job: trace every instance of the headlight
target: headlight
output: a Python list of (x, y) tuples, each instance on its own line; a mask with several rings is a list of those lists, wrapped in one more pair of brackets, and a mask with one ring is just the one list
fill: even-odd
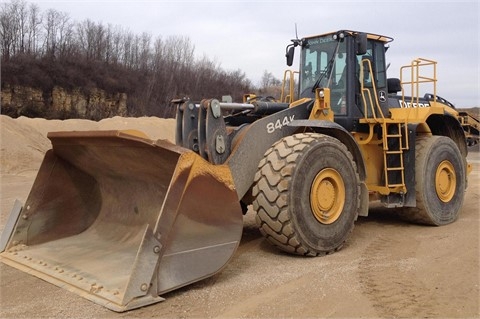
[(343, 40), (345, 38), (345, 34), (342, 32), (338, 33), (337, 33), (333, 35), (333, 39), (336, 40)]

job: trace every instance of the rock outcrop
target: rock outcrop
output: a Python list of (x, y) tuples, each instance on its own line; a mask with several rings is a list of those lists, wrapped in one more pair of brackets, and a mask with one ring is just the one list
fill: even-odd
[(53, 118), (84, 118), (97, 120), (103, 118), (117, 116), (127, 116), (127, 93), (122, 93), (111, 94), (97, 88), (94, 88), (87, 91), (78, 88), (71, 90), (56, 86), (48, 93), (38, 89), (29, 87), (4, 85), (1, 91), (1, 99), (2, 113), (14, 117), (23, 116)]

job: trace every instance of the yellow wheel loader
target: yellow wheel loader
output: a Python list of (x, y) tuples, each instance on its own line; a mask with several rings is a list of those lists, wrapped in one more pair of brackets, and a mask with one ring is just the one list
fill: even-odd
[[(468, 171), (466, 138), (461, 124), (445, 102), (436, 95), (436, 61), (416, 59), (401, 71), (408, 75), (387, 79), (386, 51), (391, 38), (375, 34), (343, 30), (336, 32), (294, 40), (286, 49), (287, 64), (292, 65), (295, 49), (300, 48), (298, 99), (288, 104), (258, 98), (237, 103), (206, 99), (201, 101), (177, 100), (176, 144), (151, 140), (141, 132), (129, 131), (54, 132), (48, 134), (53, 146), (47, 153), (25, 204), (16, 203), (2, 234), (1, 253), (2, 262), (51, 282), (115, 311), (124, 311), (161, 301), (163, 294), (215, 274), (225, 267), (234, 254), (242, 236), (243, 216), (249, 205), (255, 210), (259, 229), (269, 242), (286, 252), (308, 256), (329, 254), (340, 249), (351, 233), (358, 216), (368, 216), (369, 202), (378, 201), (400, 213), (411, 221), (429, 225), (444, 225), (456, 220), (463, 203)], [(426, 83), (432, 85), (433, 91), (421, 97), (418, 88)]]

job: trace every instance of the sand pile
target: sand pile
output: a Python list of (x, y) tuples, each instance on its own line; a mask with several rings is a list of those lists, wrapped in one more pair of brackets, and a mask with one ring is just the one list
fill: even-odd
[(0, 115), (0, 146), (1, 152), (0, 161), (1, 165), (0, 170), (0, 174), (17, 174), (27, 170), (38, 170), (45, 152), (52, 147), (46, 136), (49, 131), (74, 131), (97, 130), (119, 130), (134, 129), (142, 131), (154, 140), (159, 139), (167, 139), (174, 142), (175, 136), (175, 119), (163, 119), (155, 117), (128, 118), (118, 117), (105, 119), (98, 122), (93, 121), (76, 119), (64, 120), (47, 120), (39, 118), (30, 119), (32, 118), (21, 117), (17, 119), (13, 119), (7, 116)]

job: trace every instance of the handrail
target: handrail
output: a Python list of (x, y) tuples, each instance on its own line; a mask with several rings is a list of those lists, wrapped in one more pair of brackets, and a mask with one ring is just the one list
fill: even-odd
[[(290, 70), (288, 70), (288, 69), (284, 71), (284, 75), (282, 83), (282, 89), (281, 94), (280, 101), (284, 103), (291, 103), (296, 100), (295, 99), (295, 74), (299, 74), (299, 72)], [(288, 95), (285, 95), (285, 88), (287, 80), (287, 76), (288, 74), (289, 84), (289, 91)]]
[[(383, 120), (385, 118), (377, 97), (377, 91), (372, 67), (370, 59), (362, 59), (360, 65), (360, 78), (362, 97), (364, 104), (364, 114), (365, 118), (368, 118), (368, 112), (367, 105), (365, 97), (365, 93), (369, 94), (368, 95), (372, 113), (373, 118), (377, 121), (377, 117), (376, 113), (375, 108), (377, 109), (380, 116)], [(363, 80), (364, 78), (364, 62), (367, 62), (368, 68), (371, 76), (373, 93), (375, 98), (373, 100), (372, 98), (370, 90), (366, 88)]]
[[(432, 83), (433, 87), (433, 103), (436, 103), (437, 98), (436, 91), (437, 76), (436, 75), (436, 67), (437, 63), (436, 61), (423, 58), (419, 58), (412, 60), (410, 65), (402, 66), (400, 70), (400, 79), (402, 90), (402, 106), (407, 105), (405, 101), (405, 85), (410, 85), (411, 95), (410, 102), (414, 105), (419, 103), (420, 95), (420, 84), (425, 83)], [(410, 73), (410, 79), (404, 80), (404, 72)], [(433, 67), (430, 71), (434, 76), (427, 76), (428, 66)]]

